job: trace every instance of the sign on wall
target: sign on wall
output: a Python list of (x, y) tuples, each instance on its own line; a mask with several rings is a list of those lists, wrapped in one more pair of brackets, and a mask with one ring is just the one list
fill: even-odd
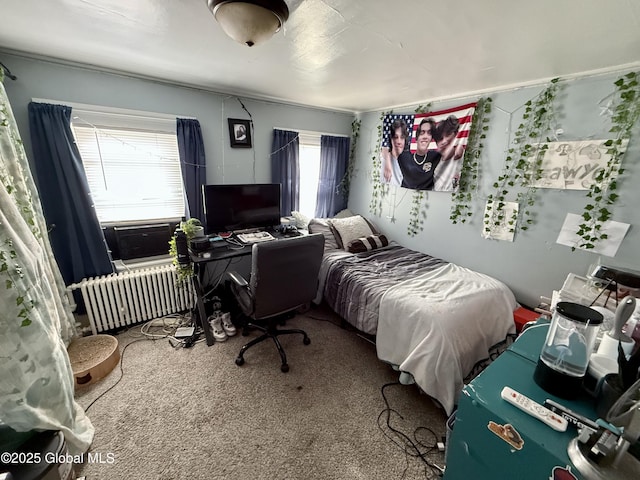
[(476, 103), (472, 103), (449, 109), (431, 112), (414, 114), (390, 114), (385, 116), (382, 127), (381, 164), (381, 182), (418, 190), (430, 190), (451, 192), (457, 190), (464, 159), (464, 154), (472, 124)]
[[(589, 190), (602, 170), (606, 168), (607, 164), (611, 157), (607, 152), (608, 148), (605, 144), (606, 140), (588, 140), (580, 141), (550, 142), (541, 163), (542, 177), (532, 183), (533, 187), (578, 190)], [(622, 150), (626, 149), (627, 141), (626, 139), (622, 145)], [(545, 144), (536, 144), (535, 146)]]

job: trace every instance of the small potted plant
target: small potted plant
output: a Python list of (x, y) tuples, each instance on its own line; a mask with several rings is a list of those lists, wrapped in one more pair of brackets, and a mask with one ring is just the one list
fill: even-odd
[[(169, 242), (169, 253), (172, 258), (172, 262), (176, 267), (179, 282), (182, 283), (193, 276), (193, 265), (191, 262), (187, 264), (179, 263), (178, 260), (178, 255), (175, 232), (174, 235)], [(201, 236), (204, 236), (204, 229), (200, 221), (196, 218), (191, 218), (187, 220), (183, 219), (176, 227), (176, 231), (181, 230), (185, 235), (187, 240), (187, 244), (194, 238)]]
[(197, 218), (191, 218), (185, 221), (184, 220), (180, 222), (179, 227), (186, 235), (188, 240), (190, 240), (193, 238), (200, 237), (204, 236), (204, 228), (201, 223)]

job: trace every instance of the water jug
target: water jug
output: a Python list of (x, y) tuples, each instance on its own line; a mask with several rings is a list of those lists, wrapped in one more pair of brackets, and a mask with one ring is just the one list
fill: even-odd
[(563, 398), (572, 399), (577, 395), (581, 388), (582, 380), (586, 372), (599, 330), (603, 320), (603, 315), (591, 308), (571, 302), (559, 302), (556, 306), (546, 338), (534, 374), (534, 379), (538, 385), (548, 392)]

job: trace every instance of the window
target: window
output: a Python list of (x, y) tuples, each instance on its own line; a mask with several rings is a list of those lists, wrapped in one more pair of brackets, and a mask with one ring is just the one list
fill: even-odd
[(134, 222), (141, 223), (162, 219), (176, 219), (182, 217), (185, 211), (185, 199), (177, 143), (175, 119), (78, 109), (74, 108), (72, 112), (72, 127), (81, 156), (98, 218), (101, 224)]
[(320, 167), (320, 134), (306, 133), (299, 133), (299, 164), (300, 174), (299, 197), (299, 211), (311, 219), (315, 216)]

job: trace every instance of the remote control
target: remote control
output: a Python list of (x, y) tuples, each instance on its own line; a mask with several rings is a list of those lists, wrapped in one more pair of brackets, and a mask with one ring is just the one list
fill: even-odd
[(530, 415), (544, 423), (555, 430), (562, 432), (566, 431), (568, 424), (567, 420), (561, 416), (555, 413), (520, 393), (507, 386), (505, 386), (501, 392), (501, 397), (508, 402)]

